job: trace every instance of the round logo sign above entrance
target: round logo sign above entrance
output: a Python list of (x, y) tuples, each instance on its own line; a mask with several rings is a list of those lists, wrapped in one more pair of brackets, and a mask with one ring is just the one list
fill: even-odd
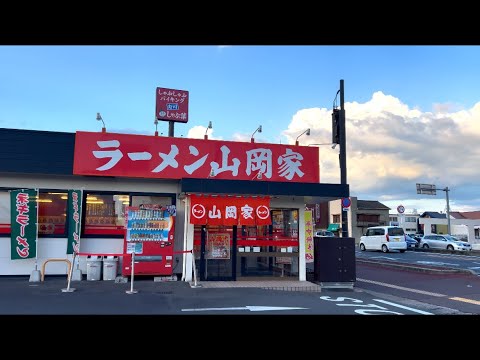
[(350, 198), (343, 198), (342, 201), (342, 206), (343, 208), (347, 208), (351, 206), (351, 202)]
[(403, 205), (399, 205), (397, 208), (397, 212), (401, 214), (403, 214), (405, 211), (405, 207)]

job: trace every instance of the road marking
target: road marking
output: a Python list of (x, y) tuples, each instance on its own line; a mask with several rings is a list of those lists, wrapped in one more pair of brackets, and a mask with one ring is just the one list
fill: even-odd
[(478, 267), (470, 267), (468, 268), (472, 270), (479, 269), (480, 269), (480, 267), (476, 266)]
[(480, 301), (458, 297), (452, 297), (448, 299), (464, 302), (469, 303), (476, 305), (480, 305)]
[(459, 264), (455, 264), (442, 262), (428, 261), (415, 261), (420, 264), (435, 265), (444, 265), (459, 266)]
[(185, 309), (181, 309), (181, 311), (189, 311), (193, 312), (202, 311), (213, 311), (234, 310), (246, 310), (254, 312), (259, 311), (266, 311), (289, 310), (300, 310), (307, 309), (309, 308), (297, 307), (283, 307), (261, 306), (246, 306), (244, 307), (237, 307), (215, 308), (207, 308)]
[(383, 256), (371, 256), (366, 258), (372, 258), (372, 259), (376, 258), (383, 259), (387, 259), (397, 261), (399, 260), (396, 258), (389, 257)]
[(421, 290), (404, 287), (376, 281), (364, 279), (357, 278), (356, 280), (359, 281), (373, 284), (388, 287), (406, 291), (408, 291), (420, 294), (438, 297), (447, 297), (447, 295), (445, 295), (437, 293), (429, 292)]
[(402, 305), (387, 301), (379, 299), (371, 299), (375, 301), (376, 301), (389, 305), (400, 308), (404, 309), (421, 314), (426, 315), (433, 315), (433, 313), (431, 313), (416, 309)]

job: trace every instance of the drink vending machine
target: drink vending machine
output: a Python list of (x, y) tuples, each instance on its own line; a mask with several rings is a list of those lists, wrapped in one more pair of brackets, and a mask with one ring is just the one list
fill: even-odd
[(124, 252), (122, 274), (123, 276), (131, 275), (131, 269), (132, 253), (135, 253), (134, 275), (173, 275), (173, 269), (174, 229), (176, 213), (174, 205), (170, 206), (148, 205), (144, 204), (137, 207), (127, 206), (125, 210), (125, 225)]

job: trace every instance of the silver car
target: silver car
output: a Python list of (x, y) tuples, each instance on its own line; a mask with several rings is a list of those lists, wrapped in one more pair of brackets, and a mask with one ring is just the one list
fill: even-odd
[(430, 249), (428, 248), (436, 249), (440, 249), (454, 251), (452, 250), (461, 251), (471, 251), (472, 249), (471, 245), (467, 242), (461, 241), (454, 237), (450, 235), (444, 235), (433, 234), (429, 235), (424, 235), (420, 242), (420, 247), (424, 249)]

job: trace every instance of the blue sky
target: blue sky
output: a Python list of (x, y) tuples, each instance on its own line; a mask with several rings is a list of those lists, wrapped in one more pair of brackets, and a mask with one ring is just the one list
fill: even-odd
[[(175, 125), (175, 136), (202, 137), (210, 120), (213, 124), (210, 138), (246, 141), (260, 124), (264, 132), (255, 135), (257, 142), (294, 143), (296, 136), (311, 127), (311, 137), (301, 136), (302, 144), (331, 142), (331, 109), (341, 79), (345, 80), (345, 103), (347, 123), (347, 174), (352, 196), (367, 200), (378, 200), (395, 210), (402, 203), (408, 211), (443, 211), (445, 207), (444, 191), (434, 197), (416, 196), (415, 182), (450, 186), (450, 206), (453, 211), (480, 210), (480, 189), (477, 185), (480, 131), (480, 95), (478, 88), (480, 81), (480, 46), (0, 46), (0, 127), (71, 132), (100, 130), (101, 124), (95, 120), (96, 113), (101, 112), (108, 131), (147, 134), (154, 133), (155, 87), (189, 90), (189, 123)], [(320, 146), (321, 182), (339, 183), (337, 150)], [(159, 122), (158, 131), (168, 134), (168, 122)]]

